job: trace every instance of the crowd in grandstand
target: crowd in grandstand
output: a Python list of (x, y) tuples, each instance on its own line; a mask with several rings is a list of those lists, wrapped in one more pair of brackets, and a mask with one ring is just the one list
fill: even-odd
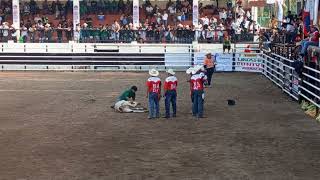
[(309, 45), (319, 46), (319, 31), (318, 27), (313, 25), (305, 26), (302, 17), (302, 13), (298, 14), (293, 14), (290, 10), (282, 21), (280, 21), (273, 16), (272, 17), (270, 22), (268, 31), (263, 30), (259, 33), (262, 41), (274, 42), (275, 43), (286, 44), (290, 46), (295, 46), (300, 44), (301, 46), (300, 55), (303, 56), (305, 55)]
[[(237, 1), (236, 6), (233, 6), (231, 1), (227, 1), (227, 8), (219, 8), (213, 5), (208, 5), (204, 6), (200, 2), (199, 11), (201, 16), (198, 26), (193, 26), (191, 21), (192, 15), (192, 1), (168, 1), (164, 9), (160, 9), (157, 5), (152, 5), (148, 0), (140, 7), (144, 13), (146, 18), (141, 18), (139, 27), (134, 27), (132, 23), (132, 2), (120, 0), (118, 1), (97, 0), (80, 2), (80, 11), (82, 19), (82, 23), (77, 25), (74, 31), (72, 21), (67, 17), (72, 11), (72, 1), (60, 2), (59, 0), (49, 2), (46, 0), (39, 4), (32, 0), (29, 2), (21, 2), (20, 8), (21, 18), (20, 32), (21, 36), (17, 40), (17, 29), (6, 21), (11, 13), (12, 1), (1, 1), (0, 18), (1, 25), (0, 40), (5, 41), (11, 40), (23, 42), (64, 42), (74, 40), (84, 42), (129, 42), (133, 41), (146, 42), (165, 42), (188, 43), (194, 40), (209, 42), (218, 41), (222, 41), (224, 35), (228, 34), (232, 36), (232, 40), (238, 40), (241, 34), (245, 34), (248, 32), (252, 34), (257, 33), (259, 29), (259, 25), (252, 21), (250, 11), (245, 11), (241, 5), (241, 1)], [(111, 24), (103, 24), (107, 14), (121, 14), (120, 18)], [(95, 19), (102, 23), (98, 25), (92, 24)], [(55, 17), (55, 22), (48, 18), (48, 15)], [(211, 13), (204, 13), (208, 9), (212, 10)], [(95, 14), (86, 18), (86, 14)]]

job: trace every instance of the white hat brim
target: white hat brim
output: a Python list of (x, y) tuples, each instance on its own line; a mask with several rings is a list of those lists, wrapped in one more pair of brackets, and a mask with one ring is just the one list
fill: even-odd
[(171, 69), (167, 70), (166, 72), (172, 75), (175, 75), (175, 72)]
[(187, 74), (191, 74), (193, 70), (193, 68), (191, 67), (187, 69), (186, 72)]
[(149, 75), (154, 76), (158, 76), (159, 74), (160, 73), (156, 70), (154, 71), (150, 70), (149, 73)]

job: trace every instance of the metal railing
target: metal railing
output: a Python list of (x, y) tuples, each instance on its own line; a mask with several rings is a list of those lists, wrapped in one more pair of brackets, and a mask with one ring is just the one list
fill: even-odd
[(302, 76), (301, 91), (300, 95), (305, 99), (314, 104), (319, 108), (320, 108), (320, 64), (319, 66), (320, 60), (320, 48), (318, 47), (312, 47), (312, 46), (308, 48), (308, 54), (309, 54), (305, 60), (304, 68), (303, 71)]
[[(63, 43), (71, 41), (75, 41), (81, 43), (130, 43), (134, 41), (141, 43), (173, 43), (190, 44), (194, 41), (197, 41), (201, 43), (222, 43), (223, 39), (223, 35), (227, 31), (209, 30), (174, 29), (150, 29), (136, 30), (122, 29), (118, 31), (114, 31), (110, 29), (102, 28), (90, 28), (82, 29), (79, 31), (74, 32), (72, 28), (50, 28), (20, 29), (20, 38), (17, 38), (17, 31), (11, 28), (12, 29), (0, 29), (0, 42), (6, 42), (11, 41), (23, 43)], [(253, 41), (254, 34), (246, 33), (240, 34), (232, 34), (231, 39), (232, 43), (249, 42)]]

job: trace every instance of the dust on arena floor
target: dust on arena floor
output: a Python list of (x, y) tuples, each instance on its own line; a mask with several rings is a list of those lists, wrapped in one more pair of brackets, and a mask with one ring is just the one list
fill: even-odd
[[(178, 117), (174, 119), (147, 120), (147, 114), (117, 114), (110, 107), (119, 92), (135, 83), (139, 88), (137, 100), (146, 105), (145, 90), (144, 84), (147, 77), (146, 73), (76, 72), (1, 72), (0, 77), (0, 144), (0, 179), (24, 179), (28, 180), (39, 179), (69, 180), (73, 179), (94, 180), (114, 179), (125, 180), (155, 179), (160, 180), (176, 180), (195, 179), (204, 180), (227, 179), (269, 179), (301, 179), (308, 180), (320, 178), (320, 126), (313, 120), (304, 115), (297, 104), (261, 75), (244, 73), (218, 73), (214, 75), (214, 88), (206, 90), (205, 116), (208, 117), (197, 122), (190, 114), (191, 107), (187, 79), (184, 73), (179, 73)], [(229, 107), (225, 101), (230, 98), (236, 100), (236, 106)]]

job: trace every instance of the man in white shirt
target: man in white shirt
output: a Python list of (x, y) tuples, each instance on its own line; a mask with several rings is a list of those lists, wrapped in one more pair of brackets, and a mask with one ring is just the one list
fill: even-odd
[(153, 7), (150, 5), (146, 7), (146, 13), (147, 11), (146, 18), (150, 17), (151, 19), (153, 15)]
[(176, 12), (175, 6), (173, 5), (169, 7), (168, 6), (168, 10), (170, 14), (175, 14)]
[(163, 23), (166, 27), (168, 24), (168, 15), (166, 11), (165, 10), (162, 16)]
[(289, 23), (288, 25), (287, 23), (286, 29), (287, 33), (286, 34), (287, 37), (286, 38), (288, 43), (293, 43), (296, 37), (296, 30), (295, 26)]
[(203, 24), (203, 25), (207, 25), (208, 27), (209, 23), (209, 18), (206, 16), (202, 18)]

